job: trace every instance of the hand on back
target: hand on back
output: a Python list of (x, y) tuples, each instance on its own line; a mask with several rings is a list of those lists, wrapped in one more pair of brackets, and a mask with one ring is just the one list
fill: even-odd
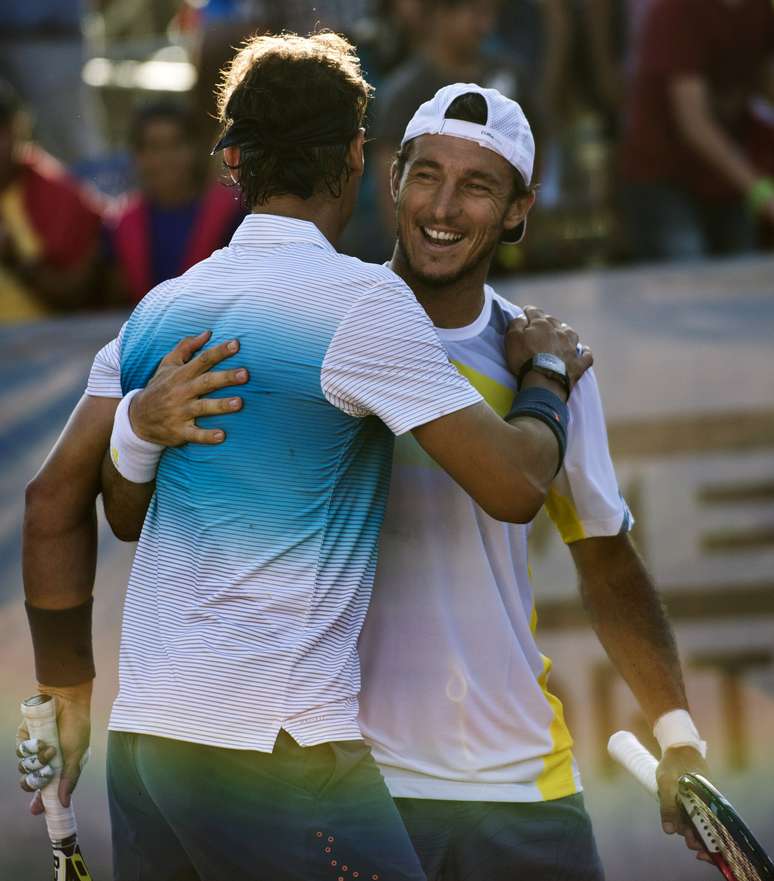
[(196, 418), (236, 412), (242, 408), (242, 397), (203, 397), (217, 390), (246, 383), (250, 377), (247, 370), (241, 367), (215, 372), (214, 367), (239, 351), (239, 340), (227, 340), (193, 357), (195, 353), (210, 339), (211, 331), (205, 331), (196, 336), (183, 339), (162, 360), (147, 386), (131, 401), (130, 418), (134, 432), (144, 440), (170, 447), (180, 446), (186, 443), (219, 444), (226, 438), (222, 429), (205, 429), (197, 427)]

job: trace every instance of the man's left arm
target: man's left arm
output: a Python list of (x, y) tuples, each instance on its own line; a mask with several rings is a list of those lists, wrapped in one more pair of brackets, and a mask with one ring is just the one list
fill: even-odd
[[(673, 631), (655, 585), (628, 534), (582, 539), (569, 545), (578, 573), (581, 596), (595, 632), (613, 664), (632, 690), (651, 726), (655, 726), (666, 714), (676, 710), (688, 710), (681, 668)], [(682, 773), (689, 771), (707, 774), (705, 761), (697, 749), (687, 746), (674, 746), (664, 750), (658, 770), (662, 822), (665, 833), (681, 832), (692, 850), (702, 851), (701, 844), (686, 824), (677, 806), (677, 780)]]
[(689, 715), (681, 668), (672, 628), (653, 582), (629, 535), (633, 519), (621, 494), (609, 450), (602, 402), (594, 373), (590, 369), (571, 396), (567, 455), (549, 494), (547, 509), (570, 549), (578, 572), (582, 598), (600, 642), (638, 701), (663, 751), (658, 771), (662, 820), (666, 832), (678, 831), (685, 835), (688, 846), (701, 852), (700, 843), (686, 827), (676, 804), (676, 782), (683, 771), (707, 769), (699, 749), (704, 747)]
[(628, 534), (581, 539), (568, 545), (578, 572), (581, 596), (595, 631), (611, 660), (630, 687), (651, 725), (666, 712), (676, 709), (688, 709), (679, 659), (672, 629), (654, 584)]

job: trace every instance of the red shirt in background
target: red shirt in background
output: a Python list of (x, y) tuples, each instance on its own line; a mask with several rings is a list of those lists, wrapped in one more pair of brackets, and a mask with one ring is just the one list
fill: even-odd
[(101, 227), (100, 205), (66, 171), (58, 161), (37, 147), (28, 146), (21, 159), (17, 178), (21, 186), (24, 205), (30, 221), (41, 242), (43, 262), (54, 267), (67, 268), (75, 266), (92, 252), (97, 245)]
[(750, 117), (748, 107), (765, 59), (774, 51), (774, 6), (771, 0), (737, 0), (736, 4), (723, 0), (654, 0), (644, 24), (630, 96), (622, 147), (622, 173), (626, 180), (645, 182), (669, 182), (690, 190), (706, 199), (722, 199), (739, 195), (732, 184), (685, 143), (678, 131), (669, 97), (669, 87), (678, 77), (694, 75), (702, 77), (708, 85), (715, 117), (730, 136), (741, 145), (745, 141)]

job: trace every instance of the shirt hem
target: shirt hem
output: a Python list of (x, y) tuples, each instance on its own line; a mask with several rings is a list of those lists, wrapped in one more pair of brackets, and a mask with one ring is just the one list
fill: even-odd
[(122, 393), (103, 391), (87, 388), (84, 390), (84, 394), (90, 397), (97, 397), (119, 399), (123, 397)]
[(549, 801), (577, 794), (583, 791), (580, 775), (573, 773), (573, 785), (565, 787), (548, 799), (541, 794), (536, 783), (488, 783), (477, 781), (459, 781), (425, 777), (403, 776), (392, 774), (384, 766), (380, 766), (387, 787), (392, 798), (406, 798), (449, 801), (498, 802), (533, 803)]
[(111, 718), (108, 725), (109, 731), (146, 735), (223, 749), (256, 751), (271, 753), (281, 730), (285, 730), (300, 746), (309, 747), (330, 742), (364, 740), (358, 725), (350, 720), (332, 721), (315, 733), (310, 733), (303, 722), (294, 722), (290, 720), (274, 720), (269, 726), (264, 722), (262, 726), (267, 733), (263, 736), (247, 737), (227, 737), (211, 732), (194, 732), (195, 722), (185, 732), (181, 732), (179, 722), (169, 725), (139, 721), (127, 721), (123, 713), (120, 718)]

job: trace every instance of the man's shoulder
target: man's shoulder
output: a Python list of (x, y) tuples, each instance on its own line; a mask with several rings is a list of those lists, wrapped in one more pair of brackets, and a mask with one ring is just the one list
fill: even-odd
[(153, 323), (157, 321), (161, 312), (165, 311), (168, 307), (174, 294), (178, 291), (180, 282), (185, 276), (181, 276), (162, 282), (148, 292), (137, 304), (128, 319), (126, 327), (131, 328), (141, 325), (145, 325), (149, 322)]
[(341, 263), (342, 277), (354, 295), (354, 299), (358, 299), (362, 295), (382, 289), (389, 292), (401, 293), (410, 292), (410, 289), (402, 279), (385, 264), (369, 263), (348, 255), (337, 254), (337, 258)]

